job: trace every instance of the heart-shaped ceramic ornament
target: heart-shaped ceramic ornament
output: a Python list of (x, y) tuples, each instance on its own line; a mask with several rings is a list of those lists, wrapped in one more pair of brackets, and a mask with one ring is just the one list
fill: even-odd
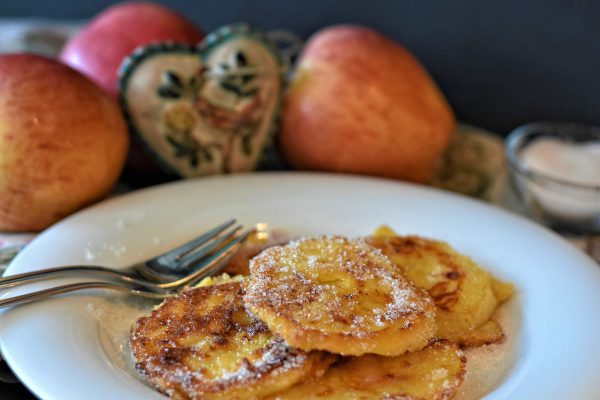
[(184, 177), (255, 170), (271, 141), (272, 131), (279, 113), (282, 95), (284, 66), (276, 48), (263, 34), (244, 25), (228, 25), (210, 34), (197, 46), (168, 43), (153, 44), (136, 50), (123, 64), (120, 71), (120, 101), (130, 128), (167, 170)]

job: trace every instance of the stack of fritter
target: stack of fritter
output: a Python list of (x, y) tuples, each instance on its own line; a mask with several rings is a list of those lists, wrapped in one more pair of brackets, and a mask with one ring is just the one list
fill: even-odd
[(467, 258), (455, 252), (447, 244), (416, 237), (399, 237), (387, 228), (380, 228), (369, 238), (322, 237), (293, 241), (286, 245), (269, 247), (250, 260), (248, 272), (235, 263), (236, 272), (247, 272), (245, 278), (213, 280), (166, 301), (149, 315), (138, 320), (132, 330), (131, 345), (138, 370), (160, 391), (176, 399), (447, 399), (452, 397), (464, 379), (465, 363), (460, 347), (487, 344), (503, 340), (503, 331), (491, 317), (498, 305), (512, 294), (512, 286), (497, 281)]

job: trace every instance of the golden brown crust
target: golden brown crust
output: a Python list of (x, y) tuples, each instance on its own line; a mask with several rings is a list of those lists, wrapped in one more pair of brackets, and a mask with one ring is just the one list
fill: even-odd
[(251, 276), (245, 283), (247, 289), (244, 299), (249, 309), (261, 318), (271, 330), (281, 335), (290, 345), (306, 350), (323, 350), (346, 355), (359, 355), (367, 353), (386, 355), (397, 355), (425, 347), (435, 332), (433, 303), (427, 294), (407, 280), (383, 254), (360, 240), (351, 240), (340, 237), (322, 237), (297, 241), (284, 246), (271, 247), (253, 259), (250, 266)]
[(496, 320), (492, 318), (484, 323), (480, 326), (470, 331), (462, 332), (454, 337), (450, 337), (449, 339), (454, 341), (463, 348), (476, 347), (500, 343), (505, 339), (505, 334), (501, 326)]
[(421, 351), (394, 357), (385, 357), (373, 355), (344, 359), (330, 368), (322, 378), (298, 384), (288, 390), (269, 397), (270, 400), (303, 400), (307, 399), (338, 400), (376, 399), (387, 400), (442, 400), (452, 398), (464, 380), (466, 360), (456, 344), (445, 341), (436, 341)]
[(250, 234), (241, 247), (228, 262), (223, 269), (224, 272), (230, 275), (249, 275), (249, 264), (251, 259), (267, 248), (277, 245), (285, 244), (290, 241), (289, 235), (282, 231), (273, 230), (267, 233), (255, 231)]
[(261, 397), (290, 386), (309, 376), (322, 372), (331, 362), (330, 356), (317, 352), (308, 354), (288, 346), (280, 337), (273, 335), (262, 321), (246, 312), (242, 301), (243, 289), (240, 282), (232, 282), (185, 291), (178, 296), (167, 300), (149, 315), (138, 320), (132, 330), (130, 344), (137, 362), (136, 366), (157, 389), (173, 398), (184, 399), (206, 398), (211, 399), (241, 399)]
[[(499, 302), (495, 295), (491, 276), (467, 257), (458, 253), (445, 243), (415, 236), (396, 236), (382, 229), (380, 233), (366, 239), (368, 243), (379, 249), (392, 260), (397, 267), (420, 287), (428, 291), (437, 306), (436, 319), (438, 326), (437, 336), (461, 342), (461, 334), (470, 335), (470, 340), (475, 337), (469, 333), (488, 321), (496, 309)], [(488, 333), (492, 336), (491, 329)]]

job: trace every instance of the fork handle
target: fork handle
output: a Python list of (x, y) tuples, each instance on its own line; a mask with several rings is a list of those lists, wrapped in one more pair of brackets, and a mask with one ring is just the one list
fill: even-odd
[(81, 290), (94, 289), (110, 289), (128, 292), (133, 294), (156, 299), (163, 299), (171, 296), (167, 293), (156, 293), (137, 290), (131, 288), (117, 283), (96, 281), (92, 282), (83, 282), (58, 286), (21, 295), (0, 299), (0, 308), (14, 306), (42, 300), (57, 295)]
[(69, 266), (43, 269), (27, 273), (18, 274), (0, 278), (0, 290), (40, 280), (49, 277), (72, 273), (74, 272), (95, 273), (107, 274), (119, 278), (126, 276), (123, 272), (116, 271), (116, 270), (100, 266), (72, 265), (74, 266)]

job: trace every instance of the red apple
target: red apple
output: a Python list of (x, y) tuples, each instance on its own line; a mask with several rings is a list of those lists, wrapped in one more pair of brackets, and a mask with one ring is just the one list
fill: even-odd
[(285, 99), (281, 137), (282, 151), (291, 165), (299, 169), (320, 170), (373, 175), (425, 182), (430, 179), (434, 168), (449, 143), (455, 123), (452, 111), (441, 93), (425, 70), (407, 50), (392, 40), (372, 30), (363, 27), (346, 25), (327, 28), (313, 35), (308, 42), (299, 60), (297, 72)]
[(128, 143), (127, 127), (117, 102), (94, 83), (78, 72), (56, 61), (33, 55), (3, 55), (0, 59), (0, 231), (35, 231), (40, 230), (82, 207), (87, 205), (107, 194), (117, 180), (124, 164)]
[(125, 2), (110, 7), (99, 14), (80, 32), (67, 43), (60, 56), (62, 61), (85, 74), (100, 85), (105, 90), (113, 96), (117, 96), (118, 90), (117, 71), (125, 57), (132, 53), (137, 47), (155, 42), (169, 41), (195, 44), (202, 40), (203, 34), (194, 24), (179, 14), (161, 5), (148, 2)]

